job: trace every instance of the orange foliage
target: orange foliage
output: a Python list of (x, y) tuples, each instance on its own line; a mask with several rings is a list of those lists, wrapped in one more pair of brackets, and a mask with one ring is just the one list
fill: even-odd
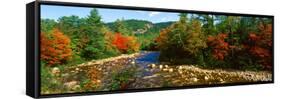
[(102, 77), (103, 76), (101, 71), (96, 68), (92, 67), (94, 68), (90, 68), (88, 73), (87, 74), (88, 78), (92, 81), (85, 83), (86, 84), (82, 87), (86, 90), (90, 90), (95, 89), (99, 87), (100, 87), (101, 83)]
[(166, 44), (168, 40), (167, 36), (168, 38), (167, 34), (168, 36), (168, 32), (170, 32), (169, 29), (162, 29), (160, 32), (159, 36), (158, 37), (157, 36), (155, 40), (157, 43), (159, 48), (161, 48), (165, 47), (165, 43)]
[(58, 30), (58, 29), (54, 29), (52, 33), (49, 36), (51, 37), (47, 37), (45, 33), (41, 33), (41, 59), (46, 61), (48, 65), (51, 65), (60, 64), (70, 59), (72, 55), (72, 51), (70, 47), (70, 41), (69, 37), (68, 37)]
[(127, 38), (129, 42), (128, 41), (128, 46), (130, 50), (134, 51), (138, 51), (140, 46), (141, 45), (137, 42), (136, 38), (137, 39), (136, 37), (132, 36), (128, 36)]
[(214, 58), (220, 60), (224, 60), (224, 58), (227, 54), (228, 56), (228, 52), (230, 48), (229, 44), (226, 42), (225, 41), (226, 37), (227, 39), (227, 34), (221, 33), (223, 34), (219, 34), (216, 36), (215, 37), (211, 36), (208, 37), (208, 46), (210, 46), (214, 49), (212, 49), (212, 53)]
[(128, 50), (128, 46), (127, 45), (128, 39), (120, 33), (116, 33), (112, 42), (112, 44), (116, 46), (120, 52), (121, 51), (124, 52)]
[(129, 50), (134, 51), (138, 51), (140, 46), (140, 44), (136, 41), (136, 37), (132, 36), (125, 36), (120, 33), (115, 33), (115, 34), (112, 41), (112, 45), (114, 45), (120, 52), (125, 53), (129, 51)]

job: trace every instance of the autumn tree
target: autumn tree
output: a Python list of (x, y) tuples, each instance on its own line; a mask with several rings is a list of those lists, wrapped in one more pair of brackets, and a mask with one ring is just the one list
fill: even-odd
[(51, 66), (53, 65), (65, 63), (67, 60), (71, 59), (72, 53), (72, 51), (70, 47), (70, 41), (69, 37), (65, 35), (57, 29), (55, 29), (49, 34), (51, 35), (46, 35), (45, 33), (41, 33), (41, 59), (47, 62), (47, 64)]
[(212, 48), (212, 55), (215, 59), (220, 60), (224, 60), (226, 56), (227, 56), (229, 52), (228, 52), (230, 48), (229, 49), (229, 45), (227, 41), (226, 43), (227, 35), (228, 34), (222, 33), (220, 34), (219, 34), (216, 36), (209, 36), (208, 39), (208, 46)]
[(125, 36), (120, 33), (115, 33), (112, 43), (112, 45), (113, 45), (122, 53), (135, 52), (139, 50), (140, 44), (136, 41), (136, 37), (132, 36)]
[(201, 28), (201, 24), (200, 21), (196, 20), (192, 20), (191, 23), (190, 22), (192, 28), (190, 29), (189, 34), (188, 36), (187, 34), (186, 41), (186, 45), (184, 47), (185, 50), (192, 54), (197, 54), (197, 52), (198, 52), (202, 49), (207, 47), (205, 37), (203, 33)]
[(272, 51), (272, 45), (273, 47), (272, 38), (272, 25), (270, 24), (264, 24), (260, 23), (258, 29), (259, 27), (259, 33), (250, 33), (248, 37), (248, 45), (245, 46), (246, 50), (247, 48), (251, 54), (257, 58), (257, 62), (263, 65), (265, 67), (263, 68), (271, 69), (273, 64), (272, 61), (272, 56), (273, 58)]
[[(194, 63), (194, 61), (199, 61), (196, 59), (199, 59), (198, 56), (203, 57), (199, 54), (201, 54), (201, 50), (206, 47), (205, 37), (204, 36), (201, 29), (201, 25), (200, 21), (196, 20), (197, 19), (189, 20), (188, 21), (187, 14), (183, 13), (179, 15), (179, 21), (178, 21), (170, 26), (170, 27), (163, 29), (160, 33), (159, 37), (156, 38), (157, 43), (159, 48), (161, 51), (160, 59), (167, 60), (172, 62), (181, 63), (179, 60), (182, 59), (188, 59), (183, 61), (189, 63)], [(189, 57), (189, 59), (186, 58)]]

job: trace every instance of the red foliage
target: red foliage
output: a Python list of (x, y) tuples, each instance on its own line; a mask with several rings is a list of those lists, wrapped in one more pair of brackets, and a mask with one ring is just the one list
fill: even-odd
[(60, 64), (70, 59), (72, 55), (72, 51), (70, 47), (70, 39), (57, 29), (54, 29), (52, 33), (49, 36), (51, 37), (47, 37), (45, 33), (41, 33), (41, 59), (46, 61), (48, 65), (52, 66), (50, 65)]
[(112, 45), (114, 45), (120, 52), (125, 53), (129, 51), (129, 50), (134, 51), (140, 50), (139, 49), (140, 44), (138, 43), (137, 42), (135, 37), (131, 36), (125, 36), (120, 33), (115, 33), (115, 34), (112, 41)]
[(264, 48), (258, 47), (259, 46), (254, 46), (250, 48), (250, 52), (258, 57), (263, 58), (269, 57), (270, 55), (270, 51)]
[(249, 40), (255, 41), (260, 40), (260, 37), (258, 36), (254, 33), (250, 33), (249, 36)]
[(258, 60), (265, 68), (269, 69), (272, 68), (272, 26), (271, 24), (265, 25), (261, 24), (259, 27), (260, 33), (250, 33), (248, 37), (250, 44), (249, 44), (243, 47), (247, 48), (245, 49), (249, 49), (249, 52), (260, 60)]
[(228, 52), (230, 48), (229, 44), (226, 42), (225, 41), (226, 37), (227, 39), (227, 34), (221, 33), (223, 34), (218, 34), (217, 36), (213, 37), (214, 36), (209, 36), (207, 40), (208, 40), (207, 44), (212, 47), (212, 53), (214, 58), (218, 60), (224, 60), (225, 56), (228, 55)]
[(127, 45), (128, 39), (120, 33), (116, 33), (114, 36), (114, 40), (113, 38), (112, 44), (116, 46), (118, 50), (123, 52), (126, 51), (127, 51), (128, 47)]

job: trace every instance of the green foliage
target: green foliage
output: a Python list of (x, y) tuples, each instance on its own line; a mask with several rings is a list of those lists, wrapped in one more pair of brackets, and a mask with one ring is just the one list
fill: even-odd
[(114, 32), (118, 33), (122, 33), (124, 35), (132, 35), (133, 34), (132, 31), (127, 28), (128, 27), (126, 23), (125, 24), (124, 19), (117, 19), (114, 24)]
[(100, 30), (102, 30), (103, 24), (101, 20), (101, 16), (99, 16), (98, 11), (96, 9), (92, 9), (90, 13), (90, 14), (86, 20), (87, 20), (86, 25), (85, 25), (83, 30), (87, 38), (82, 38), (85, 39), (86, 43), (85, 41), (86, 47), (85, 45), (83, 49), (82, 47), (81, 56), (87, 60), (96, 59), (104, 58), (104, 54), (103, 53), (105, 50), (105, 44), (104, 33)]
[(61, 76), (62, 75), (58, 74), (57, 75), (52, 73), (52, 68), (48, 67), (46, 63), (47, 62), (41, 61), (41, 68), (40, 72), (41, 84), (41, 94), (53, 94), (60, 93), (66, 90), (63, 86), (63, 84), (61, 80)]
[(114, 72), (112, 75), (112, 79), (111, 77), (112, 81), (110, 83), (109, 88), (110, 86), (110, 90), (119, 90), (126, 89), (128, 85), (131, 82), (129, 81), (135, 80), (132, 78), (135, 78), (137, 71), (136, 73), (136, 69), (135, 67), (131, 67), (129, 68), (125, 68), (118, 72)]
[(122, 19), (118, 19), (114, 22), (106, 23), (106, 24), (110, 29), (115, 31), (116, 33), (117, 31), (116, 32), (117, 26), (117, 24), (120, 23), (124, 26), (125, 26), (126, 29), (130, 31), (138, 31), (136, 30), (144, 28), (146, 24), (152, 24), (151, 22), (144, 20), (129, 19), (127, 20)]
[(56, 26), (58, 24), (54, 21), (56, 20), (48, 19), (41, 19), (41, 23), (40, 21), (41, 27), (41, 32), (47, 33), (51, 32)]
[(173, 24), (169, 27), (163, 30), (162, 31), (157, 39), (158, 46), (161, 51), (160, 59), (164, 60), (165, 61), (169, 61), (175, 63), (194, 63), (194, 61), (197, 61), (202, 62), (203, 59), (201, 55), (201, 50), (205, 48), (206, 46), (205, 38), (203, 34), (201, 28), (201, 24), (199, 20), (193, 19), (189, 21), (188, 22), (187, 15), (188, 14), (180, 14), (180, 20), (174, 24)]
[(85, 19), (81, 18), (80, 18), (77, 16), (71, 15), (73, 16), (64, 16), (58, 19), (58, 28), (67, 35), (71, 37), (75, 37), (78, 36), (79, 32), (81, 31), (80, 28), (85, 25)]

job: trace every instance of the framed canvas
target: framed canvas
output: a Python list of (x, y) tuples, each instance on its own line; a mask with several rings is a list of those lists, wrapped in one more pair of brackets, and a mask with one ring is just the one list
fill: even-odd
[(26, 9), (27, 14), (26, 21), (27, 44), (26, 85), (26, 94), (32, 97), (39, 98), (64, 96), (85, 95), (130, 92), (149, 91), (194, 88), (227, 86), (257, 84), (274, 83), (274, 16), (270, 15), (244, 14), (238, 13), (216, 12), (185, 10), (161, 8), (153, 8), (124, 6), (77, 3), (46, 1), (37, 1), (27, 4)]

